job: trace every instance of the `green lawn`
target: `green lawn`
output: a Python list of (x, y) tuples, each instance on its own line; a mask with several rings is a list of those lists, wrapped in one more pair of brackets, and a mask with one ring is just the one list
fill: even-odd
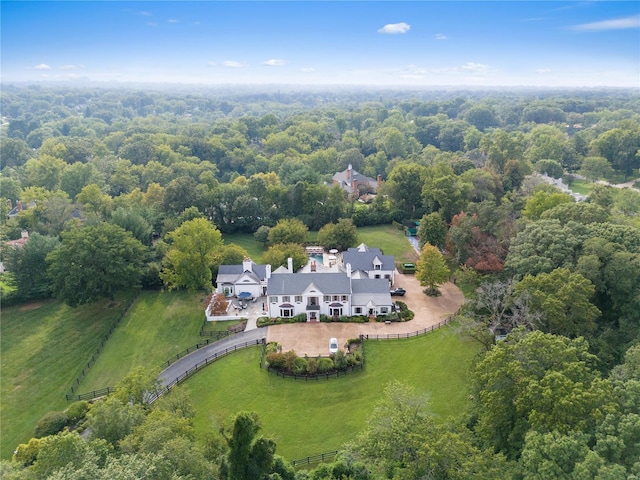
[(390, 225), (379, 225), (375, 226), (361, 227), (357, 229), (358, 237), (358, 243), (364, 243), (371, 247), (379, 248), (387, 255), (394, 255), (396, 263), (416, 262), (419, 257), (407, 239), (403, 230), (399, 230)]
[(52, 301), (2, 308), (2, 319), (0, 326), (1, 369), (0, 374), (0, 429), (2, 438), (0, 451), (1, 459), (8, 459), (17, 445), (28, 441), (32, 436), (37, 421), (48, 411), (65, 409), (67, 405), (65, 395), (70, 386), (116, 320), (126, 302), (125, 297), (120, 297), (113, 307), (105, 300), (92, 305), (72, 308), (58, 302)]
[[(401, 262), (417, 262), (418, 256), (406, 238), (403, 231), (395, 228), (391, 225), (377, 225), (379, 226), (360, 227), (357, 229), (358, 237), (358, 244), (363, 242), (372, 247), (380, 248), (384, 253), (395, 257), (396, 263)], [(261, 263), (263, 254), (266, 250), (261, 243), (257, 242), (251, 234), (240, 233), (224, 235), (223, 237), (226, 244), (235, 244), (245, 249), (253, 261), (258, 264)], [(310, 230), (307, 241), (313, 243), (317, 241), (318, 232)]]
[(428, 335), (411, 339), (387, 341), (369, 341), (365, 344), (366, 366), (364, 370), (336, 379), (306, 382), (280, 378), (259, 369), (260, 348), (252, 348), (237, 352), (211, 365), (187, 381), (184, 386), (190, 390), (196, 410), (195, 422), (198, 435), (202, 436), (228, 420), (230, 415), (242, 410), (257, 411), (262, 422), (264, 434), (277, 440), (278, 453), (290, 460), (337, 449), (361, 431), (373, 407), (380, 397), (385, 385), (394, 380), (399, 380), (414, 386), (417, 391), (429, 394), (432, 413), (439, 418), (458, 415), (469, 404), (466, 384), (469, 363), (479, 348), (474, 344), (462, 341), (451, 328), (444, 328)]
[(255, 240), (252, 234), (240, 233), (233, 234), (225, 234), (223, 237), (225, 244), (235, 244), (245, 249), (251, 258), (256, 264), (260, 264), (262, 261), (262, 256), (266, 249), (263, 244)]
[(158, 367), (166, 360), (190, 346), (206, 340), (198, 335), (204, 319), (204, 294), (193, 295), (183, 292), (142, 291), (127, 315), (114, 333), (98, 359), (78, 388), (78, 392), (85, 393), (109, 386), (113, 387), (117, 383), (133, 368), (139, 366)]
[(578, 193), (582, 195), (589, 195), (595, 183), (584, 180), (575, 180), (568, 186), (572, 192)]

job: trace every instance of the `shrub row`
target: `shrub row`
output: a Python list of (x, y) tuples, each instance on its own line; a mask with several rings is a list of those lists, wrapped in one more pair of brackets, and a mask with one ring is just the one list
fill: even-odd
[(270, 343), (265, 347), (266, 357), (266, 366), (288, 374), (301, 375), (312, 375), (328, 373), (336, 371), (344, 371), (351, 367), (363, 364), (363, 355), (358, 343), (349, 343), (349, 354), (339, 351), (329, 357), (310, 357), (306, 355), (300, 358), (293, 349), (283, 353), (279, 351), (278, 345), (274, 343)]
[[(376, 316), (376, 322), (386, 322), (384, 321), (401, 322), (408, 321), (414, 318), (414, 313), (409, 309), (405, 303), (398, 301), (397, 303), (400, 307), (400, 311)], [(259, 327), (292, 323), (304, 323), (308, 320), (305, 312), (292, 317), (283, 318), (281, 317), (272, 318), (266, 317), (261, 317), (257, 319), (257, 326)], [(370, 317), (363, 315), (348, 316), (344, 315), (340, 316), (329, 316), (321, 313), (319, 317), (320, 322), (327, 323), (337, 322), (340, 323), (367, 323)]]

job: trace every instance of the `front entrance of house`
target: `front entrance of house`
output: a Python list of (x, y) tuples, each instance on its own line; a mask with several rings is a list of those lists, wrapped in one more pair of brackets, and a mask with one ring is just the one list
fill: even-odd
[(308, 312), (308, 317), (307, 321), (310, 322), (317, 322), (319, 321), (317, 312), (313, 311), (314, 312)]

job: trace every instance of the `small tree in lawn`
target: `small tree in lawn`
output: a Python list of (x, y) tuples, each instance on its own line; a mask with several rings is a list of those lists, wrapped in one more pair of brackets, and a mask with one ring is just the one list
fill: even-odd
[(421, 254), (416, 266), (416, 276), (420, 282), (421, 286), (426, 286), (425, 294), (435, 296), (439, 295), (438, 286), (446, 282), (449, 276), (450, 272), (444, 261), (444, 257), (436, 247), (427, 243), (422, 249)]

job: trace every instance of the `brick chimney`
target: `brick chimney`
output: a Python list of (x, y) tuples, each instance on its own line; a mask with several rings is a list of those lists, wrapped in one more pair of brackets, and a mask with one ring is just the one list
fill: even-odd
[(316, 272), (316, 261), (314, 260), (312, 260), (310, 264), (310, 271), (312, 272)]
[(379, 173), (377, 176), (377, 186), (380, 187), (382, 182), (382, 177)]

